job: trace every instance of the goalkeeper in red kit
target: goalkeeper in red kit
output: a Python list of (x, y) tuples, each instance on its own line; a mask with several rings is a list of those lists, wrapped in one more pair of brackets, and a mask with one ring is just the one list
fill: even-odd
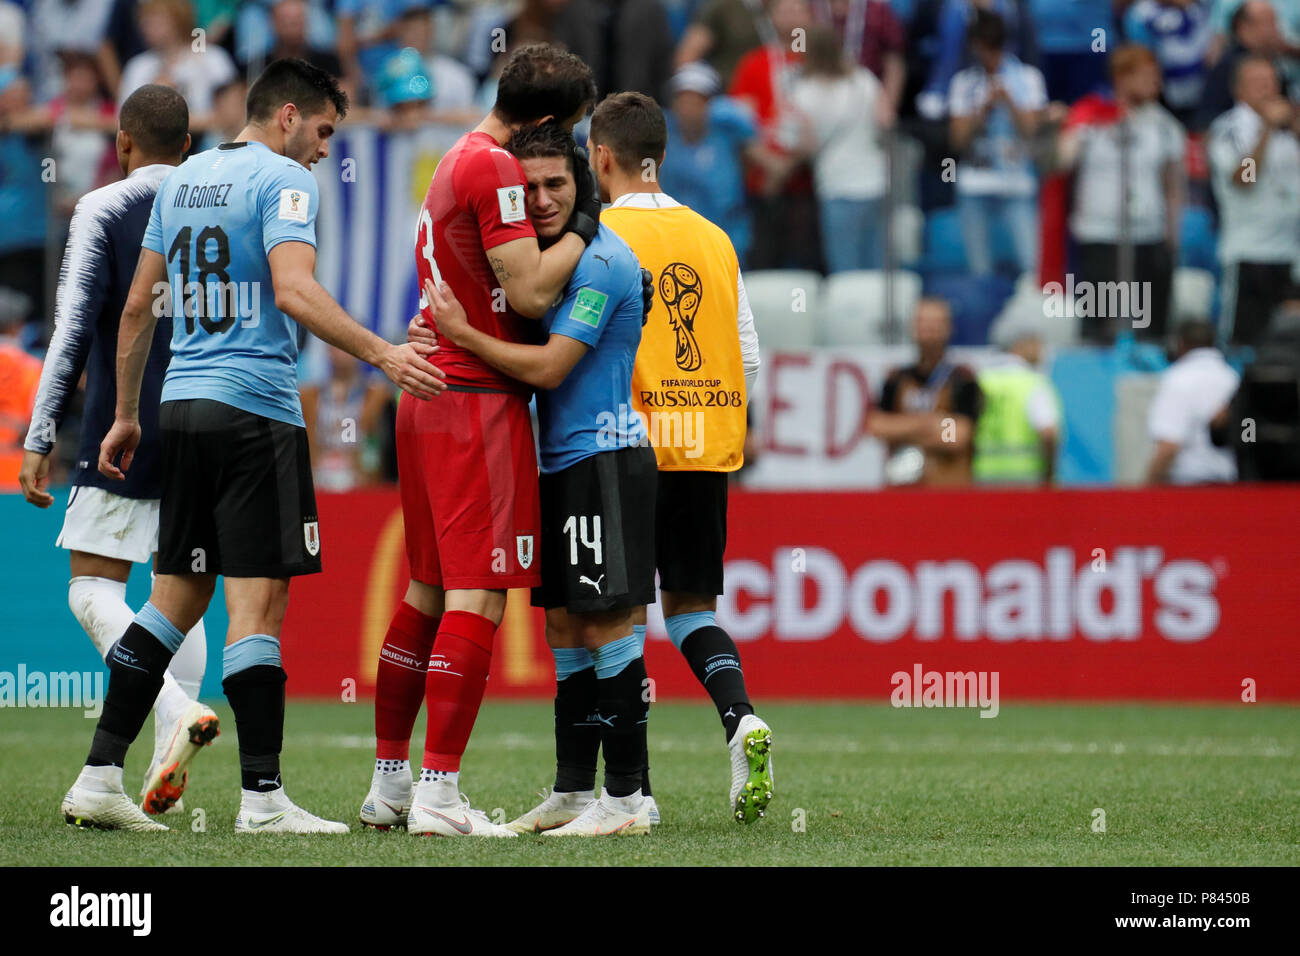
[[(400, 402), (397, 421), (398, 472), (411, 581), (381, 646), (376, 685), (376, 767), (360, 816), (364, 824), (383, 828), (405, 825), (410, 833), (452, 836), (516, 836), (471, 806), (460, 793), (460, 763), (485, 691), (494, 636), (505, 611), (507, 589), (540, 586), (537, 456), (529, 413), (530, 387), (499, 372), (473, 354), (444, 339), (436, 360), (448, 386), (437, 402)], [(578, 57), (544, 43), (516, 49), (504, 66), (493, 111), (449, 150), (436, 169), (419, 215), (415, 250), (419, 282), (448, 283), (473, 327), (502, 340), (528, 343), (538, 335), (536, 324), (563, 291), (585, 248), (596, 235), (600, 204), (591, 187), (580, 198), (560, 240), (541, 251), (526, 209), (527, 185), (520, 162), (502, 147), (515, 130), (551, 119), (570, 129), (593, 105), (597, 91), (590, 69)], [(424, 755), (418, 781), (413, 779), (407, 750), (421, 700), (428, 702)]]

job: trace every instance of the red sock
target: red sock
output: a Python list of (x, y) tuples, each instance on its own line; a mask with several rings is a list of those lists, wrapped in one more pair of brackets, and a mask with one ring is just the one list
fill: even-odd
[(430, 660), (426, 683), (427, 727), (423, 767), (444, 772), (457, 772), (477, 716), (486, 686), (496, 625), (485, 617), (467, 611), (446, 611), (442, 617), (435, 644), (436, 650)]
[(379, 655), (376, 680), (375, 705), (376, 758), (382, 759), (404, 760), (408, 758), (410, 737), (424, 694), (428, 662), (438, 628), (440, 618), (427, 616), (404, 601), (399, 606), (391, 622)]

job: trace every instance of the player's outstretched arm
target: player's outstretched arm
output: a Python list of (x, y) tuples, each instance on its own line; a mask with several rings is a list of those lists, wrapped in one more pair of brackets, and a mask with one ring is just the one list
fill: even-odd
[(117, 399), (114, 424), (101, 444), (98, 468), (103, 475), (122, 481), (132, 461), (141, 434), (138, 417), (139, 396), (161, 302), (160, 296), (169, 288), (166, 275), (165, 258), (159, 253), (148, 248), (142, 249), (120, 321), (116, 362), (117, 382)]
[(393, 345), (356, 323), (314, 278), (315, 250), (308, 242), (284, 241), (273, 247), (268, 255), (274, 289), (276, 307), (325, 341), (380, 369), (396, 385), (419, 399), (429, 399), (445, 389), (445, 374), (422, 358), (434, 353), (437, 348), (417, 343)]
[(552, 389), (559, 385), (590, 348), (586, 344), (564, 335), (551, 335), (545, 345), (537, 346), (506, 342), (472, 327), (464, 310), (447, 284), (437, 287), (426, 278), (424, 288), (429, 310), (440, 331), (448, 340), (470, 351), (501, 372), (537, 388)]

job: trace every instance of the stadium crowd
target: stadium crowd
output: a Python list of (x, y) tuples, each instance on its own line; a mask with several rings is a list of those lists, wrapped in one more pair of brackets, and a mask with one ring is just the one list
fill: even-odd
[[(1228, 400), (1288, 425), (1270, 383), (1300, 366), (1294, 272), (1300, 257), (1300, 3), (1286, 0), (528, 0), (509, 2), (396, 0), (0, 0), (0, 359), (9, 406), (3, 426), (21, 447), (19, 395), (50, 332), (53, 281), (72, 209), (80, 195), (119, 176), (112, 145), (117, 105), (144, 83), (174, 84), (189, 103), (195, 150), (216, 144), (241, 129), (248, 81), (273, 59), (297, 55), (338, 76), (357, 108), (347, 120), (395, 131), (436, 123), (469, 129), (490, 106), (503, 57), (522, 42), (549, 41), (579, 54), (594, 70), (601, 91), (637, 90), (657, 98), (669, 114), (669, 154), (660, 179), (664, 190), (728, 231), (748, 276), (791, 269), (818, 282), (885, 275), (890, 313), (879, 329), (855, 328), (848, 340), (807, 332), (807, 344), (862, 345), (903, 342), (912, 326), (922, 358), (890, 376), (869, 430), (890, 444), (898, 474), (937, 475), (933, 449), (916, 458), (917, 415), (960, 410), (963, 462), (948, 478), (1008, 477), (1016, 443), (1036, 438), (1035, 480), (1048, 481), (1060, 404), (1037, 367), (1043, 346), (1142, 340), (1165, 346), (1227, 383), (1221, 348), (1239, 371), (1259, 352), (1277, 373), (1253, 390), (1222, 386), (1228, 396), (1197, 418), (1196, 433), (1225, 420)], [(317, 462), (332, 475), (321, 487), (346, 487), (383, 472), (384, 401), (346, 360), (332, 361), (307, 391), (319, 420), (363, 422), (363, 440), (332, 448), (327, 426)], [(989, 405), (982, 393), (1001, 387), (1024, 407), (1002, 461), (980, 465), (972, 450)], [(1042, 290), (1054, 281), (1071, 297), (1117, 282), (1143, 286), (1119, 310), (1079, 309), (1075, 326), (1047, 316)], [(927, 352), (926, 335), (963, 345), (996, 345), (1002, 358), (978, 377)], [(1171, 396), (1152, 415), (1151, 436), (1161, 442), (1188, 404)], [(1190, 480), (1166, 461), (1152, 464), (1151, 480)], [(768, 319), (754, 301), (761, 335), (767, 322), (811, 322), (800, 314)], [(1219, 463), (1204, 480), (1230, 480), (1236, 470)], [(1187, 372), (1177, 394), (1197, 394), (1196, 375)], [(1274, 466), (1242, 465), (1258, 477)]]

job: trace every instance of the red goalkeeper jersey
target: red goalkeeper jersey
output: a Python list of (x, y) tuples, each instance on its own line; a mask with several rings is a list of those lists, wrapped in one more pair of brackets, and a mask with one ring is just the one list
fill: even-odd
[[(460, 138), (442, 158), (433, 176), (418, 219), (415, 254), (424, 307), (423, 282), (429, 278), (447, 283), (464, 308), (472, 326), (502, 340), (527, 343), (535, 338), (535, 322), (511, 310), (488, 261), (488, 251), (511, 240), (537, 236), (527, 216), (525, 175), (518, 160), (486, 133), (472, 132)], [(433, 360), (446, 373), (449, 386), (468, 386), (526, 393), (530, 388), (496, 370), (470, 352), (440, 338), (440, 350)]]

